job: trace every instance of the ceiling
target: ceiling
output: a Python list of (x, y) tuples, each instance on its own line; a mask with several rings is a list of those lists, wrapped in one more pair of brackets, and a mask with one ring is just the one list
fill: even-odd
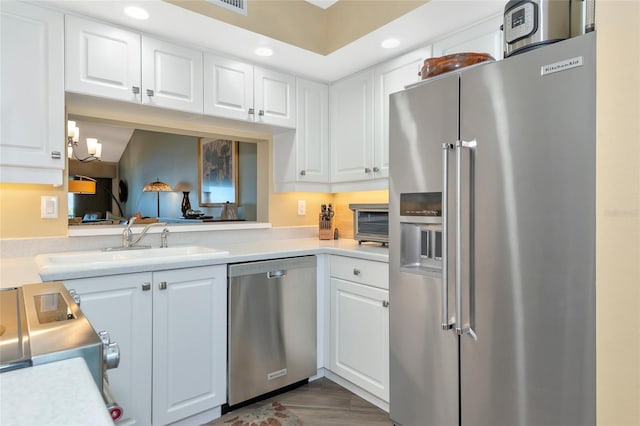
[(326, 9), (331, 6), (339, 0), (303, 0), (323, 9)]
[[(336, 81), (350, 74), (428, 44), (437, 38), (502, 12), (505, 2), (493, 0), (432, 0), (358, 38), (327, 55), (320, 54), (192, 11), (162, 0), (94, 0), (88, 1), (66, 0), (45, 0), (46, 5), (60, 8), (67, 12), (74, 13), (113, 23), (149, 34), (214, 51), (249, 62), (284, 71), (299, 76), (328, 83)], [(103, 144), (103, 161), (118, 161), (134, 129), (85, 122), (79, 124), (82, 142), (87, 137), (97, 137)], [(363, 5), (368, 2), (393, 2), (398, 0), (341, 0), (336, 3), (330, 0), (304, 0), (319, 5), (311, 8), (322, 12), (346, 2), (358, 2)], [(150, 19), (143, 21), (134, 20), (123, 13), (124, 6), (137, 5), (149, 11)], [(275, 50), (272, 57), (259, 57), (253, 53), (258, 46), (267, 46)], [(396, 49), (382, 49), (379, 43), (388, 38), (397, 38), (401, 43)], [(281, 0), (287, 2), (302, 0)]]
[(74, 151), (77, 158), (84, 158), (88, 157), (85, 139), (88, 137), (93, 138), (97, 138), (102, 145), (102, 152), (101, 161), (106, 162), (118, 162), (127, 145), (130, 140), (134, 130), (133, 128), (121, 127), (80, 119), (70, 116), (70, 119), (75, 119), (76, 125), (80, 130), (80, 141)]
[[(161, 37), (215, 51), (236, 58), (323, 82), (333, 82), (357, 71), (420, 47), (441, 36), (502, 12), (506, 1), (486, 0), (433, 0), (326, 55), (316, 53), (210, 17), (162, 0), (94, 0), (88, 1), (66, 0), (46, 0), (45, 4), (56, 6), (65, 10), (107, 21)], [(124, 6), (138, 5), (149, 11), (150, 19), (138, 22), (123, 13)], [(253, 53), (258, 46), (267, 46), (275, 50), (272, 57), (259, 57)], [(382, 49), (379, 44), (388, 37), (400, 40), (400, 45), (394, 49)], [(358, 0), (358, 4), (392, 2), (397, 0)], [(356, 0), (341, 0), (330, 8), (336, 7), (345, 2), (352, 2)], [(273, 24), (282, 26), (284, 22), (280, 21)], [(359, 17), (353, 17), (351, 21), (357, 21)]]

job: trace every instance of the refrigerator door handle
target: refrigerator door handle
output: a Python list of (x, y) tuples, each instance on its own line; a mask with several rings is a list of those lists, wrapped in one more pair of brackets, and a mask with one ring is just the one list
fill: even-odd
[(462, 173), (461, 169), (462, 165), (462, 150), (467, 149), (474, 150), (478, 144), (476, 140), (469, 141), (456, 141), (456, 208), (455, 212), (456, 220), (456, 248), (455, 271), (456, 275), (455, 280), (455, 291), (456, 295), (455, 306), (455, 326), (456, 334), (461, 336), (465, 334), (471, 334), (475, 339), (475, 334), (470, 326), (463, 327), (462, 320), (462, 260), (463, 256), (462, 247)]
[(448, 307), (448, 253), (447, 249), (448, 233), (448, 221), (447, 217), (448, 205), (448, 171), (449, 151), (454, 149), (454, 144), (448, 143), (442, 143), (442, 168), (443, 172), (442, 211), (442, 234), (441, 251), (442, 255), (441, 308), (441, 324), (442, 330), (449, 330), (453, 328), (454, 324), (449, 318)]

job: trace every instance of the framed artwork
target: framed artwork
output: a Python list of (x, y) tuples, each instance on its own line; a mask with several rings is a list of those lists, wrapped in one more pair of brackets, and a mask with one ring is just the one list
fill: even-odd
[(199, 206), (218, 206), (227, 202), (233, 204), (237, 204), (238, 192), (238, 187), (237, 183), (238, 175), (238, 145), (235, 141), (223, 139), (198, 138), (198, 170), (199, 202)]

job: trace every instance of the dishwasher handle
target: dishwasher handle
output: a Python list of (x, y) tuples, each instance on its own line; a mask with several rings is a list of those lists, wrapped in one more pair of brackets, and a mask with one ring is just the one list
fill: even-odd
[(267, 278), (270, 279), (281, 278), (286, 276), (287, 275), (287, 271), (285, 270), (274, 270), (276, 271), (271, 271), (267, 272)]

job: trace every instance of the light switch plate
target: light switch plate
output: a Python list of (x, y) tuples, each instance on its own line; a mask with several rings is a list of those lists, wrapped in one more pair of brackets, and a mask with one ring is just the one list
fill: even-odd
[(53, 219), (58, 218), (58, 196), (41, 196), (41, 218), (46, 219)]

